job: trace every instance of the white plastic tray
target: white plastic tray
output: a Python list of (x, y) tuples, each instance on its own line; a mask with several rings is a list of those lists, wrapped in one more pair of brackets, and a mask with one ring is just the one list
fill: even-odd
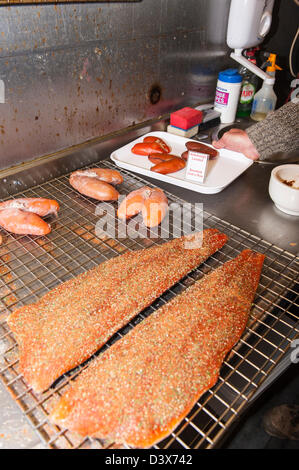
[(153, 164), (148, 160), (147, 156), (136, 155), (131, 152), (131, 148), (137, 143), (143, 141), (144, 136), (154, 135), (163, 139), (171, 148), (171, 153), (179, 156), (186, 150), (185, 143), (191, 140), (165, 132), (158, 131), (146, 134), (113, 152), (110, 157), (115, 163), (119, 167), (162, 181), (201, 193), (210, 194), (214, 194), (221, 191), (252, 165), (253, 161), (247, 158), (241, 153), (230, 151), (226, 149), (220, 149), (220, 155), (215, 159), (209, 160), (206, 175), (205, 182), (202, 184), (192, 181), (185, 179), (186, 168), (174, 173), (164, 175), (149, 171)]

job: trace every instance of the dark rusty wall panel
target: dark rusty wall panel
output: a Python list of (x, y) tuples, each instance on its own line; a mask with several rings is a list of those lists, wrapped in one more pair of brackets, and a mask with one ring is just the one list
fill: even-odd
[[(0, 77), (6, 86), (5, 103), (0, 105), (0, 168), (5, 168), (14, 164), (56, 151), (67, 147), (159, 116), (183, 105), (190, 105), (213, 99), (217, 71), (227, 65), (225, 33), (229, 0), (222, 0), (223, 11), (215, 9), (216, 0), (144, 0), (140, 3), (124, 4), (87, 4), (0, 7)], [(149, 99), (149, 90), (153, 84), (159, 85), (161, 92), (161, 101), (153, 106)], [(215, 32), (215, 14), (220, 25)]]

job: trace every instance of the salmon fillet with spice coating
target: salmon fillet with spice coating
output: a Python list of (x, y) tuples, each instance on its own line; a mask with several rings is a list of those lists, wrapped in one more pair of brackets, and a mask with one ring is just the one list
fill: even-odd
[(264, 256), (245, 249), (236, 259), (226, 263), (196, 283), (152, 314), (93, 361), (91, 365), (81, 373), (69, 390), (64, 394), (51, 413), (50, 418), (53, 422), (83, 436), (88, 436), (111, 440), (117, 444), (126, 444), (133, 447), (147, 448), (164, 438), (172, 431), (189, 412), (202, 394), (216, 383), (221, 365), (226, 355), (240, 338), (246, 325), (254, 295), (259, 282)]
[(36, 391), (44, 391), (60, 376), (83, 362), (104, 345), (109, 338), (141, 311), (150, 305), (155, 299), (225, 244), (228, 237), (213, 228), (199, 233), (192, 238), (202, 241), (202, 247), (185, 249), (193, 246), (188, 236), (173, 240), (158, 246), (125, 254), (107, 261), (90, 271), (83, 273), (76, 278), (59, 285), (34, 304), (22, 307), (11, 314), (8, 319), (8, 323), (16, 338), (20, 349), (19, 372), (23, 374), (26, 382)]

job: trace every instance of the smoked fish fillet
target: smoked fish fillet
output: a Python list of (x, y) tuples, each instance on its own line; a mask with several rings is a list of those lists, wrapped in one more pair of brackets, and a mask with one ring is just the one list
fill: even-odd
[[(16, 338), (20, 350), (19, 369), (28, 385), (38, 392), (44, 391), (60, 376), (83, 362), (104, 345), (111, 336), (170, 287), (195, 268), (226, 243), (228, 237), (215, 229), (209, 229), (189, 237), (182, 237), (157, 246), (124, 254), (109, 260), (69, 281), (62, 284), (52, 290), (35, 303), (18, 309), (9, 316), (8, 323)], [(192, 249), (186, 249), (190, 240), (202, 240), (202, 246)]]
[(203, 393), (216, 383), (223, 360), (234, 344), (238, 342), (246, 325), (252, 303), (259, 281), (264, 255), (245, 250), (237, 258), (228, 262), (200, 280), (148, 317), (94, 360), (90, 366), (82, 372), (74, 383), (54, 407), (49, 418), (55, 423), (81, 435), (111, 440), (117, 444), (124, 444), (139, 448), (147, 448), (164, 438), (173, 430), (192, 408)]

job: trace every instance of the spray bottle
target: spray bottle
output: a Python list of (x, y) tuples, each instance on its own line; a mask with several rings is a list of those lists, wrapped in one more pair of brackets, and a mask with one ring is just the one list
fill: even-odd
[(262, 87), (256, 95), (255, 95), (250, 116), (253, 120), (258, 121), (264, 120), (269, 112), (274, 110), (276, 105), (277, 97), (273, 89), (273, 86), (275, 82), (275, 71), (282, 69), (276, 65), (276, 54), (270, 54), (267, 62), (268, 66), (265, 72), (272, 78), (266, 78), (263, 83)]

